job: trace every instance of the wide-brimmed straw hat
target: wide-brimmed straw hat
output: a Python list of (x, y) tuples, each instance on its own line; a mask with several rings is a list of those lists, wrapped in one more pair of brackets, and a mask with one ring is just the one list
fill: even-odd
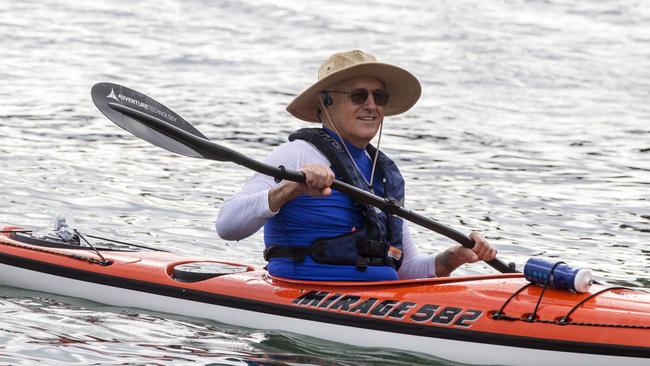
[(299, 119), (310, 122), (320, 122), (317, 113), (319, 107), (318, 98), (320, 93), (336, 83), (353, 78), (373, 78), (383, 81), (386, 91), (390, 96), (389, 100), (384, 109), (384, 116), (397, 115), (410, 109), (417, 101), (421, 94), (421, 87), (419, 81), (409, 72), (397, 66), (379, 62), (374, 56), (359, 50), (354, 50), (349, 52), (337, 53), (327, 59), (321, 66), (318, 73), (318, 81), (297, 96), (287, 107), (287, 111)]

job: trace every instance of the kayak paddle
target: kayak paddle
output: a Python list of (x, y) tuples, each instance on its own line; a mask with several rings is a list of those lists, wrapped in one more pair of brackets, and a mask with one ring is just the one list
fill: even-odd
[[(248, 168), (262, 174), (274, 177), (277, 181), (284, 180), (296, 182), (304, 182), (305, 178), (303, 173), (269, 165), (255, 160), (231, 149), (213, 142), (181, 117), (163, 105), (149, 97), (134, 90), (112, 83), (99, 83), (93, 86), (91, 93), (94, 104), (110, 120), (132, 134), (152, 144), (172, 152), (191, 157), (222, 161), (229, 161)], [(470, 249), (474, 246), (473, 240), (456, 230), (400, 206), (396, 203), (382, 198), (349, 184), (336, 180), (330, 188), (344, 193), (356, 200), (369, 204), (447, 237)], [(509, 266), (497, 258), (486, 263), (502, 273), (516, 273), (514, 266)]]

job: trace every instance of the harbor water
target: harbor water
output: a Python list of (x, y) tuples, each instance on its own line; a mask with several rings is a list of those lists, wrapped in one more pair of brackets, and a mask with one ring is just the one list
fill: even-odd
[[(0, 0), (0, 155), (3, 161), (0, 177), (0, 224), (43, 230), (54, 215), (64, 215), (79, 231), (183, 253), (263, 266), (261, 232), (239, 242), (224, 241), (216, 235), (213, 222), (221, 205), (253, 172), (231, 163), (194, 159), (169, 153), (127, 133), (102, 116), (90, 100), (90, 88), (97, 82), (113, 82), (138, 90), (165, 104), (214, 141), (261, 160), (295, 130), (307, 126), (284, 111), (294, 96), (316, 80), (319, 64), (333, 52), (360, 49), (412, 72), (422, 82), (423, 94), (418, 104), (405, 114), (386, 118), (381, 148), (397, 162), (405, 178), (408, 208), (465, 232), (480, 231), (497, 247), (500, 258), (521, 268), (529, 256), (550, 258), (590, 270), (597, 282), (650, 289), (650, 6), (646, 1), (494, 0), (389, 1), (157, 0), (128, 1)], [(143, 364), (287, 365), (450, 364), (444, 360), (386, 349), (358, 348), (281, 332), (252, 329), (136, 309), (117, 308), (80, 300), (0, 286), (0, 365), (88, 365)], [(435, 253), (454, 243), (421, 227), (410, 226), (422, 252)], [(458, 274), (492, 273), (493, 269), (483, 263), (459, 268)]]

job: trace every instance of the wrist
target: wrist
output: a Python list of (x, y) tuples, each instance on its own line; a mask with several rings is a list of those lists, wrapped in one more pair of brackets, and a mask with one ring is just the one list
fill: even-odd
[(450, 272), (455, 268), (450, 262), (449, 256), (450, 258), (449, 251), (451, 250), (446, 250), (442, 253), (441, 258), (441, 262), (447, 271)]
[(439, 277), (445, 277), (450, 275), (454, 270), (460, 266), (460, 264), (455, 263), (457, 255), (456, 254), (456, 247), (452, 247), (440, 253), (436, 257), (436, 275)]
[(270, 211), (274, 212), (278, 212), (284, 204), (299, 196), (304, 193), (302, 189), (302, 185), (298, 183), (292, 182), (285, 182), (275, 187), (270, 189), (268, 193), (268, 203)]

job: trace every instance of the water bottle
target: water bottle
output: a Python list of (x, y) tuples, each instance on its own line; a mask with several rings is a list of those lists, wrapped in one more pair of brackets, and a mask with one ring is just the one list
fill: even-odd
[[(555, 265), (557, 261), (553, 262), (538, 258), (529, 258), (524, 267), (524, 276), (529, 282), (544, 286), (547, 282), (550, 275), (550, 280), (547, 286), (561, 290), (569, 290), (581, 293), (587, 292), (593, 283), (592, 273), (589, 269), (572, 268), (566, 264), (562, 263)], [(553, 273), (550, 273), (554, 265)]]

